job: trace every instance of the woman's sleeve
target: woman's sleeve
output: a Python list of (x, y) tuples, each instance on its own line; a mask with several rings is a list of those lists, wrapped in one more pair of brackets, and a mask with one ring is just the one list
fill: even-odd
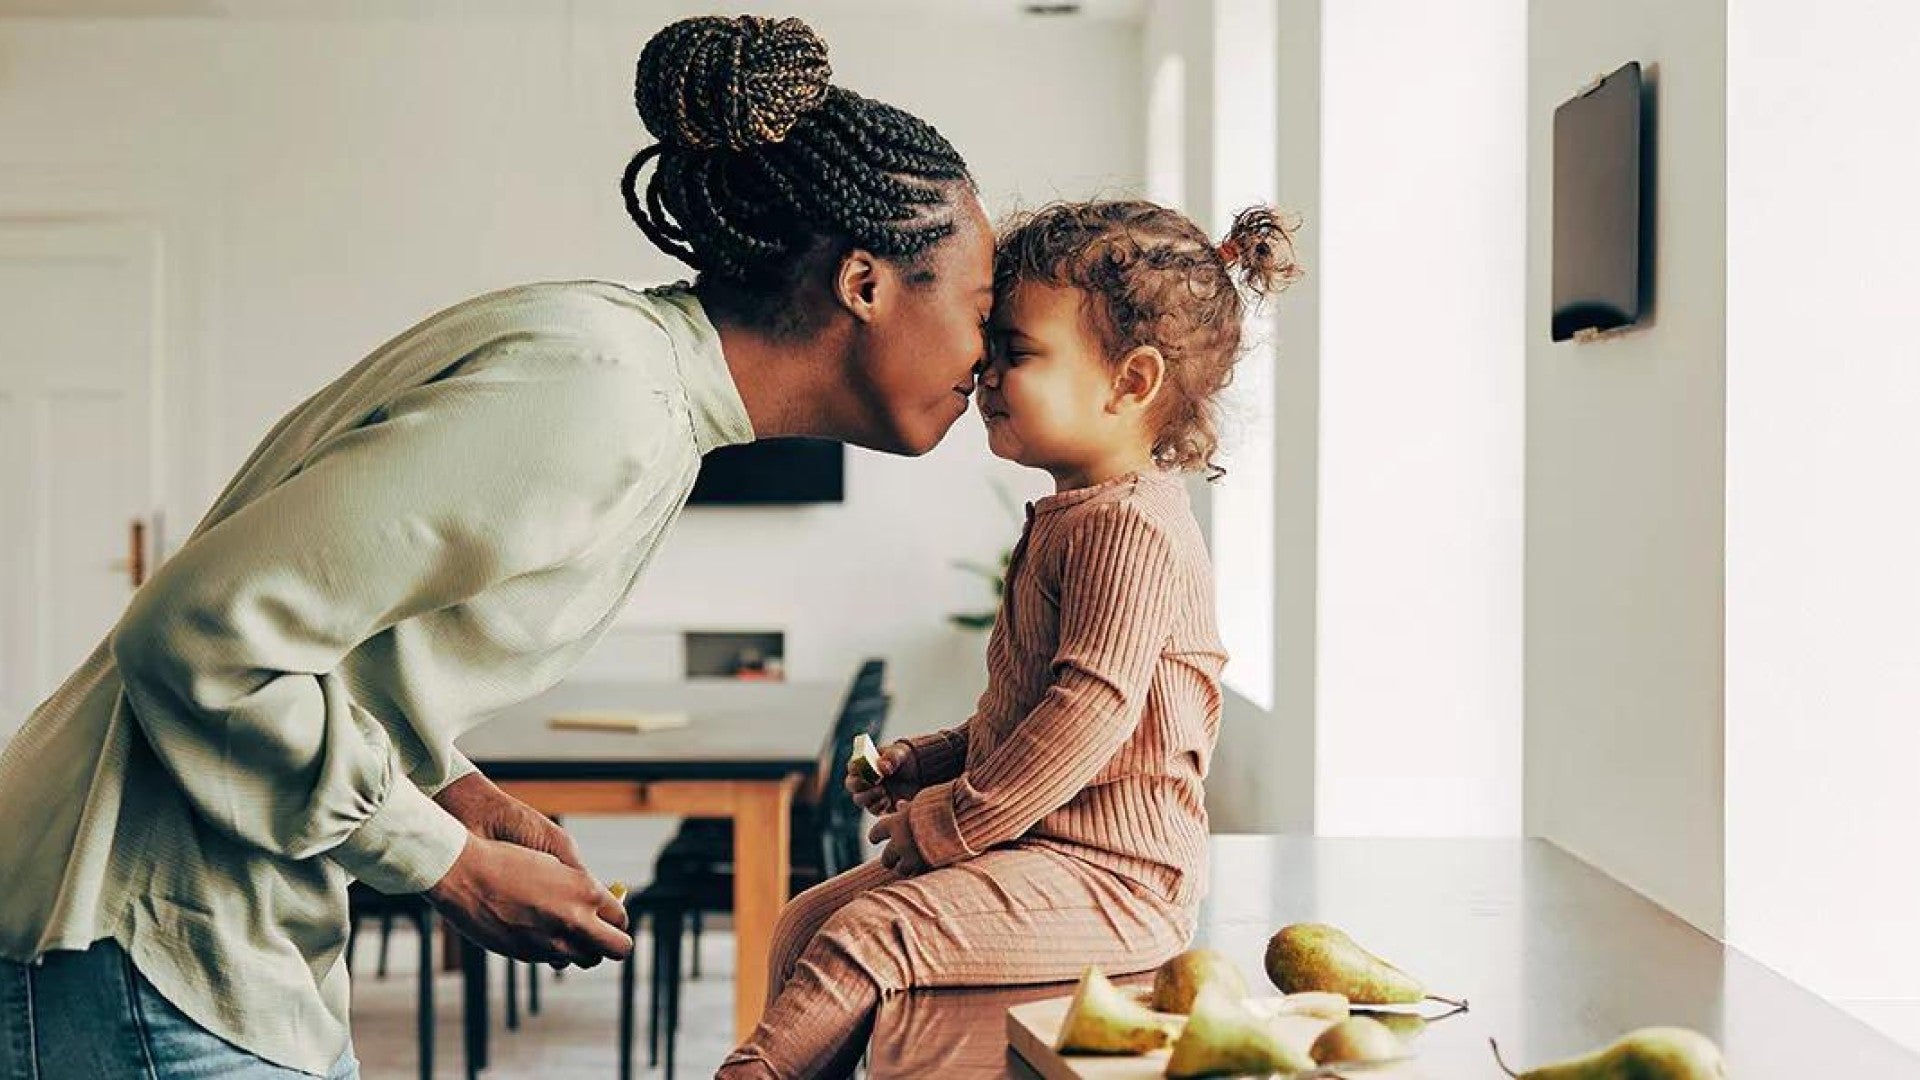
[(660, 414), (639, 374), (568, 342), (516, 343), (511, 348), (553, 351), (538, 363), (499, 365), (414, 388), (395, 400), (376, 421), (329, 440), (295, 476), (195, 536), (138, 592), (112, 638), (113, 654), (140, 729), (200, 816), (223, 834), (290, 860), (328, 854), (356, 877), (385, 892), (422, 892), (446, 873), (465, 843), (466, 831), (403, 773), (383, 726), (354, 701), (336, 667), (359, 643), (410, 616), (460, 603), (509, 578), (569, 561), (628, 513), (640, 473), (634, 430)]

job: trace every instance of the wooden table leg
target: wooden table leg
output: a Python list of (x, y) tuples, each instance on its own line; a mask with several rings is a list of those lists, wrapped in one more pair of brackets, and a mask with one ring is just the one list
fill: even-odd
[(769, 965), (775, 922), (788, 896), (790, 851), (789, 812), (797, 781), (789, 778), (778, 781), (736, 783), (734, 790), (736, 976), (735, 981), (735, 1038), (744, 1039), (758, 1023), (768, 993)]
[(666, 814), (732, 817), (735, 837), (734, 914), (736, 942), (735, 1014), (736, 1037), (744, 1039), (757, 1024), (766, 1000), (773, 933), (780, 910), (789, 896), (791, 844), (789, 814), (801, 777), (793, 775), (774, 780), (686, 780), (647, 782), (592, 780), (527, 780), (499, 782), (502, 789), (546, 814)]

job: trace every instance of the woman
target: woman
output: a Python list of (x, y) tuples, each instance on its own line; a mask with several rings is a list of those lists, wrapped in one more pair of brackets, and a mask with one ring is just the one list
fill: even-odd
[(630, 213), (649, 239), (699, 272), (696, 284), (639, 292), (604, 282), (542, 283), (473, 299), (409, 329), (282, 420), (84, 666), (37, 710), (0, 759), (0, 1077), (356, 1076), (347, 1028), (346, 883), (356, 878), (386, 892), (420, 891), (474, 941), (522, 960), (590, 965), (631, 951), (621, 906), (585, 872), (564, 833), (481, 778), (451, 745), (476, 719), (560, 680), (609, 625), (684, 503), (704, 452), (766, 436), (808, 434), (907, 455), (929, 451), (966, 410), (991, 302), (992, 237), (963, 160), (930, 125), (832, 85), (825, 44), (797, 20), (693, 18), (664, 29), (641, 54), (635, 103), (656, 144), (635, 157), (622, 183)]

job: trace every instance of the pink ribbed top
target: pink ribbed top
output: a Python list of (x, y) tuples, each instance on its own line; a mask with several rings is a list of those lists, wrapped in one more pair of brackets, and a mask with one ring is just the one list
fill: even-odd
[(1180, 476), (1153, 471), (1049, 496), (1029, 506), (1027, 526), (1013, 553), (1004, 601), (988, 647), (989, 683), (971, 719), (959, 727), (909, 739), (923, 788), (905, 807), (915, 842), (931, 866), (946, 866), (1015, 840), (1056, 850), (1120, 873), (1180, 905), (1196, 904), (1204, 887), (1207, 827), (1202, 784), (1218, 734), (1224, 654), (1216, 627), (1212, 573), (1205, 545)]

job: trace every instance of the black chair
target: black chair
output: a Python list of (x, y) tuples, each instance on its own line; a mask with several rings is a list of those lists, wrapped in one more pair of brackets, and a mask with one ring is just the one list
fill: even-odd
[[(437, 914), (422, 895), (389, 896), (356, 882), (349, 886), (350, 918), (347, 961), (351, 970), (363, 920), (379, 918), (380, 934), (375, 977), (383, 980), (388, 975), (388, 957), (391, 932), (396, 918), (413, 922), (419, 936), (418, 1009), (418, 1057), (421, 1080), (431, 1080), (434, 1054), (434, 1005), (435, 945), (438, 925)], [(480, 1028), (488, 1022), (487, 992), (483, 979), (485, 959), (478, 947), (462, 937), (460, 945), (465, 976), (463, 983), (463, 1027), (467, 1077), (474, 1078), (487, 1064), (486, 1041)], [(526, 967), (529, 1014), (540, 1013), (539, 965), (507, 961), (506, 1020), (509, 1031), (519, 1027), (518, 982), (519, 968)]]
[[(671, 861), (663, 850), (652, 884), (628, 896), (625, 902), (630, 924), (637, 929), (643, 920), (652, 921), (654, 954), (649, 995), (649, 1063), (660, 1066), (662, 1039), (665, 1044), (664, 1077), (672, 1080), (678, 1027), (682, 935), (689, 918), (702, 913), (730, 913), (733, 908), (734, 871), (730, 834), (725, 856), (705, 863), (683, 857)], [(818, 798), (801, 831), (794, 832), (789, 894), (797, 894), (858, 863), (863, 841), (860, 811), (837, 780), (846, 770), (855, 733), (877, 737), (883, 732), (890, 703), (884, 693), (850, 697), (837, 721), (823, 772), (837, 781), (817, 789)], [(622, 964), (619, 1033), (620, 1080), (631, 1080), (636, 957)]]
[[(833, 767), (834, 755), (845, 749), (852, 735), (841, 730), (847, 726), (846, 714), (855, 702), (884, 696), (886, 661), (880, 658), (869, 658), (860, 665), (844, 699), (834, 731), (821, 748), (816, 771), (797, 795), (790, 819), (790, 834), (797, 837), (810, 835), (815, 831), (814, 808), (820, 805), (823, 793), (840, 785), (840, 775)], [(661, 851), (656, 869), (693, 871), (731, 864), (733, 855), (733, 823), (730, 818), (686, 818)], [(688, 915), (691, 932), (691, 976), (697, 980), (701, 975), (702, 910), (694, 909)], [(852, 859), (841, 866), (842, 870), (858, 861), (857, 848)], [(838, 768), (844, 772), (844, 758)]]
[(350, 921), (347, 955), (348, 967), (351, 971), (361, 920), (379, 917), (381, 930), (376, 976), (383, 979), (387, 973), (388, 945), (394, 918), (403, 918), (413, 922), (419, 937), (418, 1011), (417, 1026), (419, 1074), (422, 1080), (432, 1080), (434, 1047), (434, 944), (437, 938), (437, 916), (431, 905), (420, 895), (389, 896), (357, 882), (349, 885), (349, 909)]

